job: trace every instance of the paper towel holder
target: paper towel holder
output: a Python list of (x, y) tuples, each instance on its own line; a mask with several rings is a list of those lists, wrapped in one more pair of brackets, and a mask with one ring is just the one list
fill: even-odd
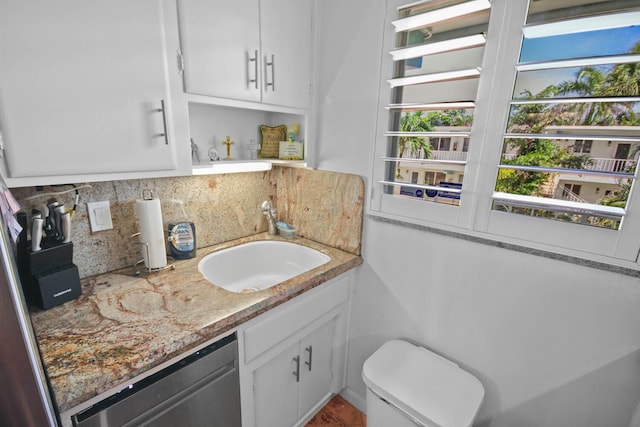
[[(167, 265), (157, 268), (145, 267), (142, 269), (137, 268), (140, 264), (144, 264), (144, 255), (142, 259), (137, 261), (133, 266), (135, 270), (135, 275), (140, 275), (144, 271), (149, 274), (151, 273), (158, 272), (169, 269), (174, 270), (176, 264), (167, 262)], [(147, 257), (148, 259), (149, 253), (149, 244), (144, 242), (135, 242), (142, 246), (143, 246), (143, 250), (146, 251)], [(132, 238), (140, 236), (140, 232), (132, 234), (131, 237)], [(173, 261), (173, 258), (167, 256), (167, 261)]]

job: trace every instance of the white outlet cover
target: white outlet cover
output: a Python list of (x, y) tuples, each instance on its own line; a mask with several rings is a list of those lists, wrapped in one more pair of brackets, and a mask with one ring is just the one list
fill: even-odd
[(110, 209), (110, 201), (101, 201), (99, 202), (87, 202), (87, 209), (92, 233), (99, 231), (114, 229), (113, 227)]

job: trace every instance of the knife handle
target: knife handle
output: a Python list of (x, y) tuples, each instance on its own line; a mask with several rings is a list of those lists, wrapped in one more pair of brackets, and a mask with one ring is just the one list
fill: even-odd
[(62, 215), (66, 213), (65, 206), (61, 204), (54, 208), (55, 231), (54, 236), (56, 240), (60, 241), (64, 239), (64, 233), (62, 229)]
[(43, 227), (44, 223), (44, 219), (40, 218), (34, 218), (32, 222), (32, 227), (31, 234), (32, 238), (31, 242), (32, 246), (32, 252), (36, 252), (42, 250), (40, 245), (42, 240)]
[(61, 225), (61, 230), (63, 241), (63, 243), (68, 243), (71, 241), (71, 237), (70, 233), (71, 229), (71, 216), (69, 212), (66, 212), (61, 215), (60, 219)]
[(27, 216), (26, 212), (18, 212), (17, 215), (17, 221), (22, 229), (20, 232), (19, 237), (18, 244), (22, 246), (26, 245), (27, 241)]

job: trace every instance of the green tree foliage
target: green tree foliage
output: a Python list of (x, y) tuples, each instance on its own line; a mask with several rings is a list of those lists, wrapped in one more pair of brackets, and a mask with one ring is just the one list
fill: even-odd
[(466, 110), (462, 109), (456, 109), (452, 110), (445, 110), (441, 112), (429, 112), (426, 117), (427, 122), (433, 127), (440, 126), (471, 126), (472, 124), (473, 116), (466, 113)]
[[(633, 103), (610, 103), (588, 102), (584, 103), (528, 104), (514, 106), (511, 112), (508, 125), (508, 133), (543, 133), (548, 126), (595, 125), (640, 125), (640, 116), (635, 112)], [(610, 70), (596, 67), (583, 67), (576, 74), (574, 79), (550, 86), (537, 94), (525, 91), (521, 98), (530, 99), (552, 98), (557, 96), (602, 97), (640, 96), (640, 66), (636, 63), (614, 65)], [(588, 155), (575, 155), (552, 141), (524, 137), (508, 140), (506, 148), (515, 151), (517, 155), (514, 159), (504, 159), (503, 164), (542, 166), (552, 168), (561, 168), (584, 169), (589, 165), (590, 159)], [(552, 178), (552, 174), (546, 173), (508, 170), (500, 170), (495, 190), (524, 195), (539, 195), (544, 184)], [(617, 205), (622, 200), (626, 201), (630, 184), (621, 182), (621, 190), (613, 196), (603, 200), (603, 204)], [(629, 53), (640, 54), (640, 41), (633, 46)]]
[[(424, 117), (422, 111), (413, 112), (409, 112), (403, 115), (400, 120), (400, 130), (404, 132), (430, 132), (434, 130), (436, 126), (471, 126), (473, 118), (473, 116), (468, 114), (462, 109), (448, 110), (427, 113)], [(431, 157), (433, 149), (428, 137), (418, 136), (405, 136), (398, 138), (398, 157), (403, 157), (404, 153), (409, 150), (411, 156), (416, 156), (421, 150), (427, 159)], [(401, 179), (399, 166), (396, 170), (396, 178)]]
[[(407, 136), (403, 137), (399, 137), (398, 150), (398, 157), (402, 157), (404, 152), (409, 148), (412, 156), (417, 154), (422, 149), (426, 158), (430, 157), (432, 149), (431, 145), (427, 138), (420, 136)], [(403, 132), (428, 132), (433, 131), (433, 127), (424, 116), (422, 118), (422, 111), (415, 112), (409, 112), (402, 116), (400, 123), (400, 130)]]

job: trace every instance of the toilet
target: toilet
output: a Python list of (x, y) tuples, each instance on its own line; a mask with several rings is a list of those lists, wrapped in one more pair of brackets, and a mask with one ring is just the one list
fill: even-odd
[(470, 427), (475, 419), (484, 397), (484, 388), (477, 378), (454, 363), (426, 349), (401, 340), (390, 340), (383, 345), (364, 362), (362, 373), (367, 388), (366, 395), (366, 405), (367, 427), (413, 427), (417, 425), (431, 427)]

